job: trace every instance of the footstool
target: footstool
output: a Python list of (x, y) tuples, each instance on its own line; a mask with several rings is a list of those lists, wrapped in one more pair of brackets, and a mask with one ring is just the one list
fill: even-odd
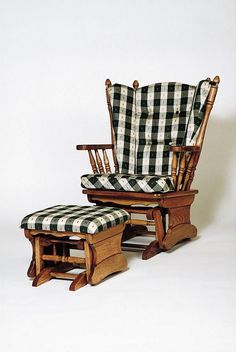
[[(21, 226), (24, 230), (25, 236), (30, 240), (33, 250), (33, 254), (31, 263), (27, 273), (29, 277), (34, 278), (33, 282), (33, 286), (38, 286), (48, 281), (53, 278), (68, 279), (73, 279), (69, 289), (73, 291), (89, 283), (92, 285), (99, 283), (106, 277), (112, 273), (125, 270), (127, 267), (127, 261), (121, 251), (121, 238), (126, 223), (130, 218), (129, 213), (122, 209), (113, 207), (91, 206), (65, 205), (57, 205), (30, 214), (23, 218)], [(85, 255), (82, 257), (72, 255), (72, 250), (83, 250)], [(80, 273), (72, 273), (69, 271), (80, 268), (84, 270)]]

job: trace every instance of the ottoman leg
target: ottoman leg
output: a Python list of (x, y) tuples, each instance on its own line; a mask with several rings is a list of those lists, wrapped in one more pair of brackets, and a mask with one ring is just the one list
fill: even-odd
[(87, 285), (88, 281), (87, 280), (87, 274), (85, 270), (84, 272), (80, 273), (72, 282), (69, 288), (70, 291), (74, 291), (77, 290), (82, 287), (86, 285)]
[(97, 284), (103, 280), (106, 277), (116, 272), (123, 271), (127, 269), (127, 261), (121, 251), (121, 242), (122, 232), (93, 244), (86, 242), (85, 249), (86, 260), (87, 268), (88, 282), (93, 285)]
[(34, 248), (35, 244), (34, 241), (34, 237), (31, 235), (29, 230), (24, 230), (25, 237), (29, 240), (32, 246), (32, 258), (29, 267), (27, 271), (27, 276), (30, 278), (34, 278), (36, 275), (36, 269), (35, 252)]
[(53, 267), (49, 267), (42, 269), (40, 273), (34, 278), (32, 285), (33, 287), (37, 287), (42, 284), (51, 280), (52, 279), (51, 272), (52, 272), (56, 269)]

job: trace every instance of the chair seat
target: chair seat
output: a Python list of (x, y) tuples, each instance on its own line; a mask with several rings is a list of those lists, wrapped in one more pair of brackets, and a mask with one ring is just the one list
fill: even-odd
[(86, 174), (81, 177), (81, 187), (88, 189), (94, 189), (109, 190), (133, 192), (158, 193), (163, 193), (170, 192), (175, 190), (173, 180), (171, 176), (146, 175), (134, 174), (121, 174), (117, 173), (115, 174)]
[(21, 223), (21, 228), (32, 230), (40, 230), (49, 231), (68, 232), (83, 233), (94, 234), (126, 222), (130, 217), (128, 212), (122, 209), (113, 207), (91, 206), (65, 205), (59, 205), (50, 207), (25, 216)]

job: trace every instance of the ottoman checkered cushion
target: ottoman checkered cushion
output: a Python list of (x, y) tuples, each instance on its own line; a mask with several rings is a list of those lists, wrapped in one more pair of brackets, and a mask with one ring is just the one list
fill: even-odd
[(176, 190), (175, 189), (172, 177), (170, 176), (143, 175), (113, 174), (88, 174), (81, 177), (81, 184), (83, 188), (90, 189), (112, 190), (119, 191), (140, 192), (151, 193), (164, 193)]
[(31, 230), (40, 230), (49, 231), (68, 232), (83, 233), (94, 234), (123, 223), (130, 218), (129, 213), (122, 209), (113, 207), (91, 206), (65, 205), (59, 205), (47, 208), (28, 215), (24, 217), (21, 223), (21, 228)]

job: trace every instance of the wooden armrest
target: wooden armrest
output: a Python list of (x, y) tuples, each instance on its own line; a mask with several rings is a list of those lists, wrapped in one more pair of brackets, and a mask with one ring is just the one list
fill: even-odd
[[(111, 173), (111, 170), (109, 162), (109, 155), (108, 155), (106, 150), (108, 149), (112, 150), (113, 161), (114, 163), (115, 168), (115, 172), (118, 172), (118, 164), (115, 153), (114, 144), (90, 144), (86, 145), (77, 145), (75, 149), (80, 150), (87, 151), (88, 153), (89, 158), (93, 173), (98, 173), (98, 172), (102, 174), (107, 173)], [(103, 162), (102, 160), (103, 157)]]
[(200, 147), (198, 146), (192, 145), (194, 146), (188, 146), (174, 145), (170, 145), (169, 148), (170, 151), (175, 152), (200, 152)]
[(108, 149), (113, 149), (114, 147), (114, 145), (112, 144), (91, 144), (87, 145), (77, 145), (76, 148), (78, 150), (92, 150), (103, 149), (101, 150)]

